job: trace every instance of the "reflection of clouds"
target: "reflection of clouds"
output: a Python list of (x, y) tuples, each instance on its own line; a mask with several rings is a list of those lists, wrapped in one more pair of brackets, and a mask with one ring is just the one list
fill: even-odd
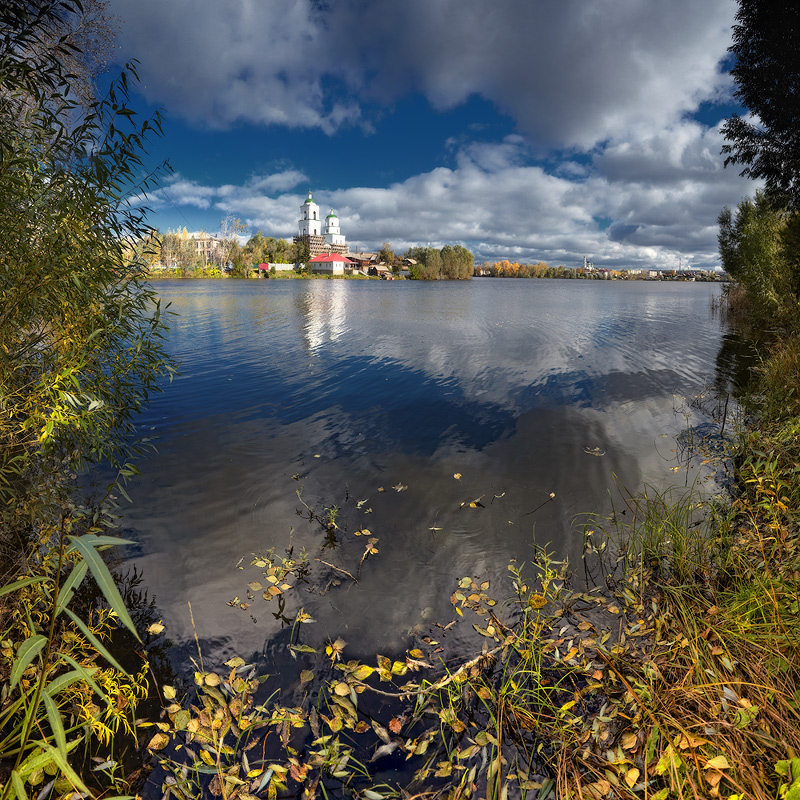
[(345, 336), (349, 329), (347, 318), (348, 296), (346, 282), (339, 280), (324, 281), (315, 280), (308, 283), (306, 302), (306, 315), (303, 331), (309, 349), (312, 353), (326, 343), (333, 342)]
[[(424, 285), (331, 281), (271, 281), (222, 284), (207, 292), (191, 284), (161, 290), (183, 315), (171, 344), (191, 354), (185, 376), (155, 403), (151, 418), (163, 436), (161, 451), (143, 464), (143, 476), (130, 491), (141, 505), (125, 511), (125, 524), (141, 544), (140, 564), (174, 637), (191, 638), (185, 603), (191, 599), (201, 635), (226, 634), (216, 644), (228, 654), (258, 650), (280, 627), (260, 598), (250, 609), (259, 622), (225, 604), (258, 576), (255, 568), (236, 571), (239, 558), (274, 546), (279, 554), (289, 542), (347, 570), (356, 569), (364, 544), (350, 535), (336, 551), (322, 553), (319, 527), (297, 519), (297, 489), (314, 509), (340, 505), (343, 531), (366, 525), (379, 539), (380, 554), (366, 563), (358, 586), (345, 585), (328, 595), (293, 594), (292, 610), (302, 605), (320, 623), (302, 632), (310, 643), (326, 635), (340, 635), (368, 652), (405, 644), (403, 637), (428, 606), (442, 622), (453, 617), (447, 598), (456, 580), (466, 574), (486, 574), (502, 594), (507, 584), (507, 559), (529, 560), (532, 538), (576, 562), (582, 541), (573, 524), (587, 511), (604, 511), (616, 478), (626, 490), (686, 478), (670, 472), (673, 440), (684, 420), (674, 412), (671, 384), (692, 382), (711, 369), (720, 337), (717, 322), (709, 322), (707, 286), (594, 284), (523, 280)], [(483, 496), (485, 508), (468, 511), (460, 503)], [(366, 498), (373, 514), (355, 510), (355, 501)], [(404, 595), (404, 603), (386, 602), (387, 590)], [(586, 447), (606, 451), (601, 459), (586, 454)], [(557, 498), (532, 514), (552, 490)], [(409, 487), (400, 494), (389, 489), (399, 482)]]
[[(383, 362), (391, 361), (440, 381), (456, 382), (465, 397), (477, 397), (519, 411), (520, 394), (534, 386), (559, 380), (560, 375), (573, 384), (577, 375), (597, 383), (598, 376), (643, 374), (657, 368), (673, 372), (693, 384), (703, 381), (719, 337), (719, 325), (708, 316), (709, 290), (704, 286), (691, 285), (595, 283), (572, 281), (508, 281), (491, 287), (476, 281), (464, 292), (451, 290), (450, 286), (403, 286), (392, 312), (364, 341), (366, 354)], [(347, 313), (359, 313), (357, 300)], [(687, 324), (693, 329), (692, 337), (686, 336)], [(407, 319), (414, 319), (413, 327), (408, 327)]]

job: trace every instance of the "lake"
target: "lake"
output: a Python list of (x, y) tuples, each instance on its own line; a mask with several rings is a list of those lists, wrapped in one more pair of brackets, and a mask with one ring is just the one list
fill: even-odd
[[(235, 654), (266, 659), (269, 669), (285, 661), (285, 645), (292, 634), (275, 616), (277, 601), (264, 602), (260, 588), (248, 601), (248, 582), (268, 583), (251, 563), (254, 553), (307, 550), (311, 583), (287, 592), (284, 614), (292, 619), (301, 606), (318, 624), (300, 626), (303, 642), (315, 647), (338, 635), (347, 640), (350, 658), (401, 650), (432, 623), (455, 618), (448, 597), (465, 574), (489, 580), (497, 597), (509, 593), (508, 559), (530, 560), (534, 540), (581, 570), (582, 526), (588, 512), (607, 512), (617, 491), (687, 484), (699, 474), (676, 459), (676, 435), (702, 419), (688, 401), (720, 378), (716, 362), (728, 335), (710, 307), (720, 285), (656, 282), (479, 279), (438, 283), (324, 280), (210, 281), (158, 281), (156, 288), (175, 313), (167, 348), (181, 363), (181, 373), (141, 416), (141, 431), (157, 438), (158, 452), (140, 462), (143, 475), (128, 487), (134, 504), (123, 508), (124, 534), (138, 543), (129, 550), (179, 652), (188, 652), (193, 638), (189, 601), (205, 657), (220, 661)], [(308, 519), (308, 508), (336, 522), (335, 548), (318, 521)], [(370, 537), (377, 552), (362, 558)]]

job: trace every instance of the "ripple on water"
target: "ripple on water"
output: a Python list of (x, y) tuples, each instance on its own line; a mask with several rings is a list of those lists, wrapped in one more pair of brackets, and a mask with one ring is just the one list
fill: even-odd
[[(478, 280), (461, 284), (319, 281), (161, 282), (156, 287), (178, 313), (167, 346), (182, 363), (182, 373), (143, 415), (142, 425), (160, 436), (159, 451), (142, 464), (143, 476), (132, 488), (135, 506), (124, 511), (127, 533), (138, 540), (137, 560), (176, 640), (191, 639), (186, 602), (191, 599), (200, 635), (216, 656), (233, 652), (273, 653), (285, 634), (265, 603), (257, 598), (246, 612), (225, 604), (258, 575), (247, 565), (253, 552), (290, 546), (349, 571), (356, 571), (365, 543), (352, 532), (367, 527), (377, 539), (379, 553), (365, 561), (358, 585), (328, 585), (336, 571), (312, 561), (322, 580), (314, 594), (299, 593), (289, 601), (289, 611), (303, 605), (320, 623), (302, 631), (311, 644), (330, 635), (343, 635), (353, 649), (368, 653), (400, 645), (426, 614), (446, 622), (453, 616), (448, 600), (454, 581), (466, 574), (486, 576), (500, 592), (507, 588), (507, 559), (528, 560), (533, 539), (572, 559), (579, 558), (580, 536), (575, 527), (584, 512), (605, 509), (616, 480), (628, 489), (675, 480), (672, 444), (685, 422), (673, 397), (695, 392), (712, 381), (724, 331), (710, 313), (710, 299), (719, 287), (704, 285), (567, 281)], [(323, 552), (320, 526), (297, 515), (298, 493), (316, 511), (337, 506), (340, 546)], [(592, 447), (606, 453), (600, 458), (586, 454)], [(482, 508), (461, 505), (480, 498)]]

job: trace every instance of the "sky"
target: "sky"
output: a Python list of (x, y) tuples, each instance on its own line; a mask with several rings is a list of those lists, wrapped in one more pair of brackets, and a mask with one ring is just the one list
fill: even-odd
[(729, 49), (736, 0), (250, 0), (109, 0), (118, 22), (116, 60), (138, 59), (139, 83), (132, 101), (141, 114), (163, 113), (163, 137), (150, 141), (150, 163), (168, 160), (172, 170), (146, 199), (151, 224), (161, 230), (216, 231), (229, 214), (248, 225), (247, 233), (290, 238), (297, 232), (301, 205), (310, 191), (324, 214), (334, 208), (351, 250), (376, 250), (387, 240), (398, 254), (415, 245), (463, 244), (479, 262), (501, 260), (581, 266), (584, 256), (602, 268), (717, 268), (717, 217), (723, 206), (733, 207), (759, 186), (723, 166), (721, 124), (735, 110)]

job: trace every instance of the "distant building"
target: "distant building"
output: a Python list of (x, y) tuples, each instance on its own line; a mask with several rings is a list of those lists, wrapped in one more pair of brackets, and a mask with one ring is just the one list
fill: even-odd
[(336, 275), (344, 275), (346, 268), (350, 268), (354, 265), (352, 261), (339, 253), (333, 253), (329, 252), (317, 255), (309, 260), (308, 264), (312, 272)]
[(338, 217), (332, 209), (323, 222), (318, 204), (314, 202), (310, 191), (308, 197), (300, 208), (299, 233), (294, 238), (295, 243), (304, 241), (308, 243), (309, 254), (312, 259), (316, 256), (325, 252), (347, 255), (349, 250), (345, 237), (341, 232)]
[(198, 256), (207, 263), (216, 263), (223, 257), (225, 249), (224, 243), (219, 237), (203, 232), (190, 234), (190, 238), (193, 240)]

